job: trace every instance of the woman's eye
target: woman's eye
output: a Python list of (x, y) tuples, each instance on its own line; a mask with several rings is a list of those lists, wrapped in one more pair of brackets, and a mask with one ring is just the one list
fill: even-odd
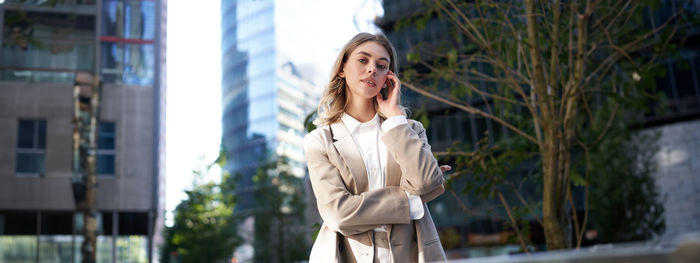
[(362, 63), (367, 63), (368, 61), (368, 60), (363, 58), (363, 59), (358, 60)]
[(387, 68), (387, 66), (382, 64), (380, 64), (376, 66), (378, 67), (378, 68), (383, 70)]

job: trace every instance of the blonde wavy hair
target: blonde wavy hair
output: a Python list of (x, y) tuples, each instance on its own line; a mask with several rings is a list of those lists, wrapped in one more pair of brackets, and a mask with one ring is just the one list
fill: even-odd
[[(340, 77), (339, 74), (343, 68), (349, 57), (358, 46), (369, 41), (373, 41), (379, 44), (385, 48), (390, 57), (389, 69), (398, 77), (398, 63), (396, 57), (396, 52), (390, 41), (382, 34), (359, 33), (347, 42), (338, 56), (331, 71), (330, 79), (324, 91), (317, 110), (318, 117), (313, 123), (317, 126), (330, 125), (340, 120), (348, 104), (347, 85), (344, 78)], [(375, 110), (383, 120), (386, 118), (379, 110), (376, 100), (373, 100)], [(408, 110), (400, 104), (399, 99), (399, 105), (406, 115)]]

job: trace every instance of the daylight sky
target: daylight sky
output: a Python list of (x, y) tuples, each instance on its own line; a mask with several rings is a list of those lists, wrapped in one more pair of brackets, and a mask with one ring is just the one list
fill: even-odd
[[(175, 0), (167, 3), (167, 58), (166, 157), (166, 211), (171, 212), (186, 195), (183, 191), (193, 187), (193, 170), (202, 170), (217, 157), (221, 138), (221, 65), (220, 0), (187, 1)], [(277, 4), (278, 43), (285, 43), (284, 56), (301, 67), (302, 73), (320, 89), (327, 78), (334, 59), (340, 49), (352, 36), (361, 31), (376, 32), (371, 22), (375, 15), (382, 15), (381, 0), (347, 0), (339, 1), (317, 0), (282, 0)], [(197, 179), (199, 183), (219, 179), (220, 170), (211, 170), (203, 178)], [(166, 224), (171, 224), (172, 214), (166, 213)]]

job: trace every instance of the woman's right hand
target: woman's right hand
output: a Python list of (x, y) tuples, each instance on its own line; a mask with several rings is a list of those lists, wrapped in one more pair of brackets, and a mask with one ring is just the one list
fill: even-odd
[(390, 70), (387, 74), (387, 88), (388, 96), (386, 100), (381, 97), (381, 92), (376, 95), (376, 99), (378, 104), (379, 110), (388, 118), (400, 115), (404, 115), (404, 113), (400, 106), (400, 91), (401, 83), (397, 76)]
[(447, 165), (441, 165), (440, 168), (441, 172), (443, 173), (452, 169), (451, 166)]

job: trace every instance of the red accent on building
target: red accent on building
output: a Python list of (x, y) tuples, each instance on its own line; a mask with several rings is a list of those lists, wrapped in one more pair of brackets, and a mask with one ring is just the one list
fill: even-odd
[(127, 38), (122, 38), (111, 36), (101, 36), (100, 39), (101, 42), (125, 43), (130, 44), (153, 44), (154, 40), (135, 39)]

